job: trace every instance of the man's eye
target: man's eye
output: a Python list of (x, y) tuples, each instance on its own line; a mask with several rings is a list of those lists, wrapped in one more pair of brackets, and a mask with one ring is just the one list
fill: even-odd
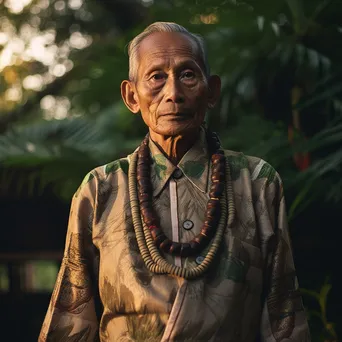
[(195, 74), (193, 73), (195, 72), (189, 71), (185, 72), (182, 74), (182, 76), (183, 78), (188, 79), (194, 78)]
[(152, 75), (151, 79), (156, 81), (161, 80), (162, 80), (166, 77), (162, 74), (156, 74)]

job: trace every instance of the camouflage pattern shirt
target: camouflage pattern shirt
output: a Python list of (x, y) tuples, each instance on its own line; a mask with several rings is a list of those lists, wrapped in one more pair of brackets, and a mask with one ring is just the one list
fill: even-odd
[[(169, 275), (157, 275), (148, 271), (139, 253), (131, 216), (128, 188), (128, 175), (129, 156), (95, 169), (87, 175), (73, 198), (63, 259), (52, 297), (39, 338), (39, 342), (52, 341), (61, 342), (92, 341), (179, 341), (272, 342), (288, 341), (305, 342), (310, 341), (308, 326), (297, 284), (289, 237), (281, 179), (273, 167), (263, 160), (232, 151), (225, 151), (231, 167), (236, 212), (234, 224), (226, 230), (219, 254), (208, 273), (198, 279), (189, 281)], [(165, 234), (175, 240), (186, 242), (198, 234), (204, 221), (211, 171), (206, 142), (203, 135), (175, 167), (151, 140), (150, 146), (153, 163), (151, 167), (151, 179), (153, 187), (153, 205)], [(180, 259), (167, 256), (169, 262), (181, 263), (185, 267), (191, 267), (200, 262), (203, 255)]]

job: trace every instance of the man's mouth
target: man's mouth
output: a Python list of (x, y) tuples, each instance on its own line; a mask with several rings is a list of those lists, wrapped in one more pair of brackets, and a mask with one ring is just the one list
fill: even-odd
[(194, 116), (190, 113), (178, 112), (167, 112), (169, 113), (164, 113), (159, 116), (163, 117), (167, 117), (172, 119), (176, 119), (183, 120), (192, 118)]

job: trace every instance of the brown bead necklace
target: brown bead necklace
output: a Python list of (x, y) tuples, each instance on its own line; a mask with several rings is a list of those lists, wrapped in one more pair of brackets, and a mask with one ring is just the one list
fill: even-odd
[(220, 220), (221, 212), (220, 200), (225, 190), (225, 156), (215, 133), (207, 134), (209, 149), (211, 153), (211, 161), (212, 167), (211, 174), (211, 185), (209, 193), (209, 199), (207, 205), (206, 218), (199, 234), (187, 243), (174, 242), (168, 238), (159, 226), (159, 221), (152, 207), (152, 186), (150, 178), (150, 166), (152, 162), (149, 147), (149, 138), (147, 135), (139, 147), (137, 158), (137, 167), (138, 197), (140, 206), (140, 210), (143, 221), (149, 230), (155, 245), (161, 250), (172, 255), (186, 257), (196, 255), (207, 246), (214, 236), (217, 227)]
[[(188, 267), (177, 266), (167, 261), (161, 254), (152, 237), (150, 229), (142, 219), (140, 204), (138, 197), (137, 171), (138, 167), (138, 150), (130, 156), (129, 161), (128, 183), (129, 191), (130, 203), (133, 225), (140, 253), (147, 269), (151, 272), (157, 274), (167, 274), (188, 279), (195, 279), (202, 276), (212, 265), (221, 245), (227, 227), (232, 229), (235, 215), (235, 207), (229, 160), (225, 157), (225, 189), (220, 200), (220, 216), (219, 223), (203, 261), (199, 265)], [(217, 138), (216, 147), (214, 143), (214, 151), (219, 149), (219, 143)], [(213, 142), (215, 139), (211, 139)]]

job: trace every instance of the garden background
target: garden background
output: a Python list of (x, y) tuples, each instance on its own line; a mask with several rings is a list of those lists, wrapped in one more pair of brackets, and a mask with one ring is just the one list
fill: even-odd
[(0, 0), (0, 210), (1, 224), (0, 265), (1, 341), (36, 341), (48, 304), (62, 255), (71, 197), (87, 172), (96, 166), (107, 163), (132, 151), (146, 133), (141, 117), (130, 114), (121, 101), (119, 86), (128, 71), (127, 42), (153, 21), (174, 21), (203, 36), (206, 40), (212, 72), (222, 76), (223, 89), (220, 103), (208, 113), (207, 125), (219, 134), (225, 148), (264, 158), (276, 168), (284, 182), (294, 255), (299, 280), (309, 317), (313, 341), (337, 341), (342, 335), (341, 293), (342, 281), (339, 251), (342, 223), (342, 1), (338, 0), (192, 0)]

